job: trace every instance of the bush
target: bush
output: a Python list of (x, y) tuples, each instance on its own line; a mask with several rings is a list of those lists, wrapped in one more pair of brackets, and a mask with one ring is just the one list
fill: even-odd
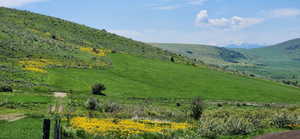
[(175, 62), (175, 58), (173, 56), (172, 58), (171, 56), (170, 61), (174, 63)]
[(0, 88), (0, 92), (13, 92), (13, 91), (12, 87), (8, 86), (1, 86)]
[(275, 114), (273, 118), (272, 119), (272, 125), (278, 128), (290, 128), (290, 125), (294, 125), (298, 123), (298, 119), (296, 115), (290, 115), (285, 112), (286, 113)]
[(95, 98), (89, 98), (86, 103), (86, 108), (90, 110), (97, 110), (100, 106), (100, 105), (99, 101)]
[(111, 113), (118, 112), (122, 109), (120, 105), (115, 103), (109, 103), (104, 106), (104, 111), (107, 112)]
[(195, 99), (194, 99), (191, 105), (191, 111), (192, 111), (191, 115), (195, 120), (199, 120), (200, 119), (203, 112), (204, 106), (202, 99), (199, 97)]
[(231, 117), (226, 121), (224, 126), (226, 127), (225, 130), (225, 134), (228, 135), (245, 135), (254, 131), (255, 131), (255, 127), (253, 123), (251, 123), (248, 119), (236, 117)]
[(215, 138), (220, 135), (222, 135), (224, 130), (223, 129), (224, 124), (224, 120), (220, 119), (208, 118), (202, 118), (199, 124), (199, 126), (197, 130), (198, 134), (201, 136), (211, 138)]
[(238, 117), (232, 116), (233, 117), (223, 118), (209, 118), (211, 117), (202, 118), (199, 124), (198, 131), (197, 129), (199, 135), (205, 137), (211, 138), (215, 138), (222, 135), (245, 135), (252, 132), (256, 130), (255, 126), (249, 120), (245, 118)]
[(103, 84), (96, 84), (92, 86), (92, 94), (97, 95), (107, 96), (103, 93), (101, 92), (107, 89), (106, 88)]
[(217, 104), (218, 107), (222, 107), (224, 105), (220, 103)]

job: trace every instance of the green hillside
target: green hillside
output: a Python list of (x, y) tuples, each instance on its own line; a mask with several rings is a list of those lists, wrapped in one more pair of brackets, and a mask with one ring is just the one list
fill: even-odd
[(300, 39), (296, 39), (288, 41), (275, 45), (261, 48), (247, 49), (228, 49), (220, 47), (211, 46), (203, 45), (179, 44), (165, 44), (153, 43), (152, 45), (156, 47), (187, 56), (194, 59), (198, 59), (208, 64), (223, 67), (224, 69), (242, 72), (248, 74), (254, 74), (261, 77), (285, 82), (288, 81), (294, 82), (291, 84), (295, 84), (300, 81)]
[[(106, 93), (110, 97), (120, 99), (128, 99), (133, 97), (142, 98), (191, 98), (196, 96), (200, 96), (208, 100), (223, 100), (244, 101), (267, 102), (276, 102), (297, 103), (300, 98), (299, 89), (283, 85), (269, 81), (240, 76), (211, 69), (206, 66), (197, 64), (190, 65), (188, 59), (140, 42), (135, 41), (109, 33), (104, 30), (98, 30), (59, 19), (27, 12), (1, 8), (0, 11), (0, 28), (1, 84), (12, 86), (16, 90), (28, 92), (47, 93), (56, 91), (73, 92), (74, 95), (89, 95), (90, 86), (96, 83), (104, 83), (107, 87)], [(225, 62), (233, 58), (245, 58), (239, 53), (228, 50), (218, 49), (221, 53), (215, 55), (221, 56)]]
[[(105, 63), (107, 68), (112, 65), (111, 60), (104, 56), (100, 57), (96, 55), (101, 49), (104, 52), (128, 54), (138, 56), (163, 60), (168, 61), (172, 58), (174, 62), (181, 63), (186, 61), (184, 58), (148, 45), (144, 43), (135, 41), (107, 32), (104, 30), (98, 30), (81, 25), (69, 22), (59, 19), (51, 17), (35, 14), (28, 12), (4, 8), (0, 8), (0, 52), (1, 76), (0, 83), (7, 83), (15, 85), (33, 86), (31, 77), (23, 73), (24, 64), (20, 64), (20, 61), (41, 61), (38, 59), (49, 59), (61, 64), (47, 65), (50, 66), (69, 67), (76, 68), (85, 68), (93, 66), (93, 67), (102, 68), (101, 64)], [(90, 54), (87, 51), (95, 49), (96, 54)], [(92, 50), (91, 53), (95, 53)]]
[(296, 80), (300, 81), (300, 39), (296, 39), (288, 41), (268, 47), (251, 49), (250, 50), (238, 49), (238, 51), (249, 57), (249, 62), (253, 64), (257, 66), (253, 67), (238, 67), (240, 71), (241, 70), (247, 71), (255, 73), (259, 75), (263, 75), (273, 79), (282, 80)]
[(194, 59), (198, 59), (205, 63), (210, 64), (229, 64), (236, 63), (240, 60), (242, 60), (246, 58), (244, 55), (238, 52), (231, 50), (219, 47), (205, 45), (189, 44), (176, 44), (158, 43), (152, 43), (153, 46), (176, 53), (184, 55)]

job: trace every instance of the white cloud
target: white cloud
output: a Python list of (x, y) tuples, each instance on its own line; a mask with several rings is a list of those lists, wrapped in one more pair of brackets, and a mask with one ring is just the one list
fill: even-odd
[(207, 10), (203, 10), (199, 12), (196, 17), (195, 24), (200, 27), (210, 27), (214, 28), (233, 29), (240, 29), (244, 28), (260, 23), (264, 21), (264, 19), (260, 18), (245, 18), (237, 16), (234, 16), (230, 18), (222, 18), (210, 19)]
[(287, 8), (283, 8), (281, 9), (277, 9), (267, 12), (267, 16), (273, 18), (289, 17), (295, 16), (299, 16), (300, 14), (300, 9)]
[(16, 7), (24, 5), (30, 3), (45, 1), (46, 0), (0, 0), (0, 6), (9, 7)]

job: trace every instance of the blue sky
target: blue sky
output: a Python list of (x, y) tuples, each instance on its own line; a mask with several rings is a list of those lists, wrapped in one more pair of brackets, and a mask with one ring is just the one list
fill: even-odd
[(245, 43), (272, 44), (295, 38), (300, 38), (300, 0), (0, 0), (0, 6), (10, 7), (39, 13), (57, 17), (72, 21), (99, 29), (105, 29), (111, 32), (137, 40), (149, 42), (195, 43), (217, 45), (221, 45)]

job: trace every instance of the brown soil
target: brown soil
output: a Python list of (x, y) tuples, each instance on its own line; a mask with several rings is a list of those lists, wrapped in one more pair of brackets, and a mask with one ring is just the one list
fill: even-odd
[(4, 115), (0, 115), (0, 120), (3, 120), (11, 122), (25, 118), (26, 116), (22, 114), (8, 114)]
[(273, 133), (260, 136), (254, 138), (257, 139), (300, 139), (300, 130), (295, 130), (297, 131), (292, 131), (277, 133)]
[(67, 93), (61, 92), (54, 92), (54, 97), (61, 98), (63, 98), (67, 96)]

